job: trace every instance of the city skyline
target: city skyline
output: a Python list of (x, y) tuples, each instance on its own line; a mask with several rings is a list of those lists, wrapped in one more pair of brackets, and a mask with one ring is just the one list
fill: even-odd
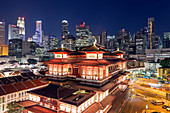
[[(144, 1), (141, 3), (132, 0), (130, 1), (123, 1), (124, 3), (116, 1), (116, 2), (108, 0), (104, 4), (99, 1), (87, 1), (83, 3), (75, 0), (70, 2), (71, 1), (66, 1), (60, 2), (52, 0), (50, 2), (42, 1), (23, 1), (17, 0), (15, 1), (4, 1), (0, 10), (1, 15), (0, 20), (5, 20), (6, 25), (11, 24), (16, 24), (17, 18), (21, 16), (25, 17), (26, 29), (26, 38), (30, 37), (34, 34), (35, 30), (35, 22), (38, 20), (42, 20), (43, 24), (43, 31), (47, 34), (51, 33), (51, 34), (55, 35), (59, 38), (61, 38), (61, 34), (62, 20), (67, 20), (69, 23), (69, 28), (70, 34), (75, 34), (75, 26), (80, 24), (81, 22), (85, 22), (89, 25), (91, 30), (94, 35), (99, 34), (103, 30), (107, 30), (108, 34), (110, 35), (114, 34), (115, 36), (119, 30), (124, 28), (129, 30), (132, 34), (147, 26), (147, 20), (150, 16), (155, 18), (155, 33), (162, 37), (164, 32), (168, 32), (170, 29), (169, 25), (170, 25), (168, 13), (169, 9), (165, 6), (170, 2), (166, 0), (157, 2), (152, 0), (148, 2)], [(7, 26), (6, 28), (6, 36), (7, 34)]]

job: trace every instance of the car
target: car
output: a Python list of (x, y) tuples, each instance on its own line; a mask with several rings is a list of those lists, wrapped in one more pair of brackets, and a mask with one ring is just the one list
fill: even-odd
[(153, 100), (155, 101), (151, 101), (152, 104), (157, 105), (163, 105), (164, 103), (165, 102), (157, 101)]
[(165, 109), (169, 106), (166, 105), (163, 105), (162, 108)]
[(169, 106), (165, 109), (168, 111), (170, 111), (170, 107)]

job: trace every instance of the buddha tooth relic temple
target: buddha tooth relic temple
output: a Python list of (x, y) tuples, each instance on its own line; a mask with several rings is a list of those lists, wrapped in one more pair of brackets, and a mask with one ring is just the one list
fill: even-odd
[(110, 108), (114, 106), (113, 101), (117, 102), (119, 99), (123, 98), (123, 94), (126, 92), (128, 80), (126, 80), (126, 75), (129, 73), (125, 71), (126, 67), (126, 59), (123, 58), (124, 52), (120, 51), (119, 49), (113, 52), (108, 51), (103, 47), (95, 43), (93, 45), (85, 47), (78, 48), (74, 51), (67, 49), (62, 46), (62, 47), (58, 49), (50, 50), (49, 52), (54, 54), (54, 59), (43, 62), (49, 66), (49, 70), (45, 73), (49, 78), (44, 81), (49, 84), (46, 86), (38, 89), (32, 90), (28, 92), (28, 100), (18, 102), (17, 104), (24, 107), (24, 113), (84, 113), (104, 113), (108, 112)]

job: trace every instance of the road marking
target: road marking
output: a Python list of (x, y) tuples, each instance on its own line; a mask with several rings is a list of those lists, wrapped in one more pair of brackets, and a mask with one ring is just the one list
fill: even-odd
[(134, 107), (134, 103), (133, 103), (130, 113), (132, 113), (133, 107)]

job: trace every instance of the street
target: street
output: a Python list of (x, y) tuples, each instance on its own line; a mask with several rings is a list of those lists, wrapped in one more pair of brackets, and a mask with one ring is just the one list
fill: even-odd
[(159, 106), (157, 106), (150, 103), (152, 102), (148, 101), (147, 101), (141, 97), (134, 94), (133, 95), (133, 96), (127, 98), (126, 102), (124, 106), (122, 106), (122, 110), (118, 113), (144, 113), (146, 109), (146, 105), (148, 105), (148, 109), (151, 110), (155, 110), (159, 112), (166, 113), (167, 113), (169, 112), (165, 110), (167, 109), (163, 109), (161, 105)]

